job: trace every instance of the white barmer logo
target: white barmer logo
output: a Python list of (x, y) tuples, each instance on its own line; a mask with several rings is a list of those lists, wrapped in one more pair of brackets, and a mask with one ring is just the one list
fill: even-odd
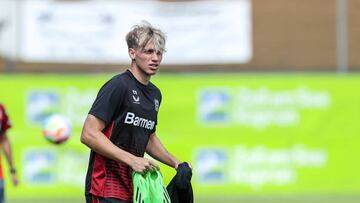
[(127, 112), (124, 123), (136, 126), (150, 130), (154, 130), (153, 129), (155, 125), (155, 121), (154, 121), (140, 117), (136, 116), (135, 114), (131, 112)]

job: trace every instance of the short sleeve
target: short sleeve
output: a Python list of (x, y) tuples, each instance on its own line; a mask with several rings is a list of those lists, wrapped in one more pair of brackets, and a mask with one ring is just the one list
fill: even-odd
[(122, 81), (118, 78), (113, 78), (103, 85), (103, 86), (99, 91), (97, 96), (89, 112), (89, 114), (90, 114), (102, 120), (106, 125), (113, 121), (116, 115), (117, 115), (122, 104), (125, 93), (125, 86)]
[(9, 118), (6, 112), (4, 107), (1, 104), (0, 107), (0, 118), (1, 124), (0, 128), (1, 127), (0, 131), (3, 133), (7, 131), (12, 126)]

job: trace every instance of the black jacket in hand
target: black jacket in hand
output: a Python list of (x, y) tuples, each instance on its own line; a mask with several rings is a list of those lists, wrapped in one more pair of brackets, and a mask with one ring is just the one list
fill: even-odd
[(193, 203), (193, 192), (191, 182), (192, 174), (192, 170), (189, 166), (188, 163), (185, 162), (178, 165), (176, 176), (174, 177), (166, 188), (169, 194), (171, 201), (171, 203)]

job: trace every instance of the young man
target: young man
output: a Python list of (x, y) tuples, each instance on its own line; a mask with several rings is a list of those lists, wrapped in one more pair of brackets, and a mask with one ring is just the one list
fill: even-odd
[[(6, 133), (9, 128), (11, 128), (11, 125), (7, 114), (5, 110), (5, 108), (1, 103), (0, 106), (0, 150), (5, 152), (6, 160), (7, 158), (10, 173), (13, 184), (16, 186), (18, 185), (18, 179), (16, 175), (16, 171), (13, 162), (11, 147), (11, 145)], [(2, 168), (1, 159), (1, 155), (0, 158), (0, 203), (4, 203), (4, 178)]]
[(157, 160), (163, 163), (175, 168), (179, 165), (180, 161), (167, 151), (160, 141), (156, 134), (157, 116), (161, 100), (161, 94), (159, 89), (153, 84), (150, 81), (151, 76), (156, 74), (159, 68), (165, 49), (165, 34), (160, 30), (155, 28), (146, 22), (140, 25), (135, 25), (131, 31), (127, 34), (126, 39), (128, 47), (128, 53), (131, 60), (131, 67), (125, 72), (115, 76), (103, 85), (96, 98), (85, 121), (81, 137), (81, 142), (88, 146), (91, 150), (89, 165), (86, 180), (86, 199), (87, 203), (94, 202), (112, 202), (121, 203), (132, 202), (133, 193), (132, 182), (132, 171), (143, 173), (154, 168), (159, 168), (158, 164), (151, 159), (143, 158), (145, 152)]

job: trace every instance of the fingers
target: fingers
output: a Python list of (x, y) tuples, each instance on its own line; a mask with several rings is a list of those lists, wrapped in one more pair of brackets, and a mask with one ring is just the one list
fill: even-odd
[(135, 160), (136, 160), (132, 166), (131, 166), (134, 171), (141, 173), (147, 173), (145, 172), (150, 171), (154, 170), (159, 169), (159, 165), (154, 161), (146, 158), (137, 157)]
[(149, 171), (153, 171), (154, 170), (159, 169), (159, 167), (157, 163), (152, 160), (146, 159), (146, 164), (145, 162), (143, 173), (145, 173)]
[(153, 160), (149, 160), (149, 163), (152, 168), (152, 170), (159, 169), (159, 165), (154, 161)]
[(18, 180), (16, 176), (13, 176), (12, 179), (13, 185), (16, 186), (19, 184)]

